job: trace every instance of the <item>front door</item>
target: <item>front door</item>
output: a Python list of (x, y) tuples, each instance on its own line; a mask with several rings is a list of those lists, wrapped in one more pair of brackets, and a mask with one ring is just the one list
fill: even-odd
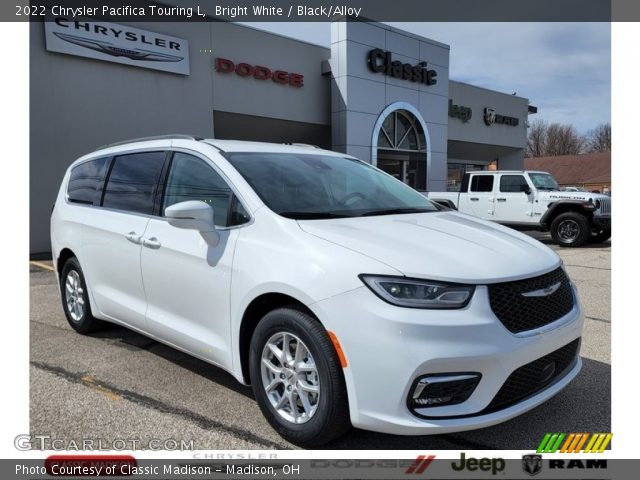
[(147, 228), (141, 258), (142, 271), (148, 303), (147, 320), (149, 331), (160, 338), (201, 358), (227, 368), (231, 367), (230, 296), (232, 261), (239, 230), (228, 226), (229, 210), (235, 201), (231, 190), (219, 173), (202, 158), (176, 151), (172, 158), (162, 202), (162, 213), (169, 205), (190, 200), (201, 200), (213, 206), (214, 220), (220, 235), (218, 246), (213, 247), (206, 243), (198, 231), (173, 227), (163, 218), (152, 218)]
[(533, 195), (531, 190), (524, 175), (520, 174), (502, 174), (499, 179), (499, 183), (496, 195), (495, 208), (495, 219), (500, 222), (525, 224), (532, 223), (537, 223), (537, 219), (533, 215)]

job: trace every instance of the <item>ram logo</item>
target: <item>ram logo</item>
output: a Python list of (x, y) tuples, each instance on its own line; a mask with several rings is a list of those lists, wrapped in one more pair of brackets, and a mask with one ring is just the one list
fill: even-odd
[(496, 122), (496, 111), (494, 108), (486, 107), (484, 110), (484, 118), (485, 124), (489, 126)]

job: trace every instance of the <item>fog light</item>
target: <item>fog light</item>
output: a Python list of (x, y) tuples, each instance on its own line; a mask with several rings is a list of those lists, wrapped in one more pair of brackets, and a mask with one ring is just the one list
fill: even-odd
[(481, 378), (481, 373), (460, 373), (458, 374), (435, 374), (418, 377), (415, 381), (408, 400), (408, 404), (410, 409), (422, 408), (453, 405), (461, 403), (467, 400), (471, 395), (477, 386)]

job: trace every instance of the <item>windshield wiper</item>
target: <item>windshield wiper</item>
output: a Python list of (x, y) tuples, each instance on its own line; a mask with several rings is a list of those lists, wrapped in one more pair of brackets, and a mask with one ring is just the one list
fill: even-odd
[(348, 218), (353, 216), (342, 213), (332, 212), (315, 212), (293, 211), (286, 211), (284, 212), (278, 212), (278, 214), (282, 216), (287, 218), (304, 220), (317, 219)]
[(358, 216), (365, 216), (388, 215), (399, 214), (420, 213), (433, 212), (437, 210), (426, 208), (416, 208), (407, 207), (403, 208), (399, 208), (385, 209), (373, 210), (365, 212)]

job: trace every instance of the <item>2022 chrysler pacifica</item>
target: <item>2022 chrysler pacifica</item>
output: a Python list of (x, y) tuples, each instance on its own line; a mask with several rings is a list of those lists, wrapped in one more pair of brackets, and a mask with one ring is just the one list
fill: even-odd
[(344, 433), (350, 426), (396, 434), (426, 434), (452, 432), (488, 426), (519, 415), (559, 393), (581, 369), (579, 348), (584, 316), (575, 289), (557, 255), (543, 244), (511, 229), (448, 210), (376, 168), (350, 156), (308, 146), (197, 139), (184, 136), (169, 136), (106, 146), (75, 161), (65, 174), (51, 218), (51, 240), (64, 311), (71, 327), (82, 334), (93, 331), (102, 321), (118, 323), (231, 372), (240, 383), (251, 384), (258, 404), (271, 425), (287, 440), (305, 446), (319, 445)]

